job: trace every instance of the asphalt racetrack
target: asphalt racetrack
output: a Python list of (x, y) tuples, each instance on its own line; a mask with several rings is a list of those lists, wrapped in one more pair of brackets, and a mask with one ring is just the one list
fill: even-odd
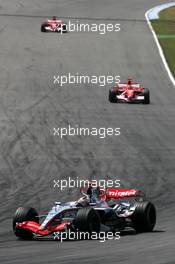
[[(147, 10), (158, 4), (167, 1), (147, 0), (40, 0), (0, 0), (0, 188), (0, 260), (1, 264), (62, 263), (71, 263), (174, 264), (175, 260), (175, 231), (174, 227), (175, 216), (175, 90), (168, 77), (163, 65), (151, 33), (146, 23), (144, 15)], [(114, 179), (120, 179), (122, 187), (143, 189), (156, 205), (158, 213), (155, 232), (137, 235), (133, 233), (122, 236), (120, 240), (115, 241), (109, 240), (103, 243), (96, 241), (73, 241), (60, 243), (55, 241), (20, 241), (12, 234), (12, 217), (17, 207), (25, 205), (33, 206), (41, 213), (47, 212), (54, 201), (76, 199), (79, 195), (78, 189), (71, 189), (60, 192), (57, 188), (53, 188), (53, 179), (63, 179), (68, 176), (72, 177), (104, 179), (108, 176)], [(92, 75), (120, 75), (122, 80), (130, 75), (150, 89), (151, 97), (151, 105), (112, 104), (108, 102), (108, 90), (110, 86), (88, 85), (66, 85), (62, 87), (53, 84), (53, 74), (67, 74), (68, 72)], [(113, 22), (121, 24), (121, 31), (117, 33), (108, 33), (104, 35), (93, 33), (44, 34), (40, 32), (40, 26), (44, 19), (54, 15), (63, 18), (87, 22), (106, 23)], [(68, 125), (86, 127), (121, 127), (121, 135), (100, 139), (96, 137), (66, 137), (62, 139), (53, 136), (53, 127), (67, 127)]]

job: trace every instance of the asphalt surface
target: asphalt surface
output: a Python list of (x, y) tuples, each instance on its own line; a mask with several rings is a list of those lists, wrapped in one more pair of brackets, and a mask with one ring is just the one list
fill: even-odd
[[(20, 0), (0, 0), (0, 188), (0, 262), (4, 264), (17, 263), (97, 263), (103, 262), (129, 264), (146, 263), (163, 264), (175, 264), (174, 248), (175, 238), (174, 224), (175, 220), (175, 181), (174, 177), (175, 165), (175, 106), (174, 102), (175, 90), (170, 82), (163, 66), (151, 33), (145, 21), (144, 13), (155, 5), (166, 1), (142, 0), (124, 0), (120, 1), (108, 0), (49, 0)], [(72, 189), (62, 192), (57, 188), (53, 188), (53, 179), (63, 179), (69, 176), (75, 178), (89, 179), (93, 178), (100, 179), (109, 178), (121, 180), (122, 187), (145, 189), (150, 199), (156, 204), (158, 212), (158, 218), (155, 232), (146, 234), (122, 236), (119, 241), (107, 241), (103, 243), (96, 241), (78, 241), (61, 243), (54, 241), (20, 241), (13, 235), (11, 224), (13, 214), (17, 207), (25, 205), (33, 206), (41, 213), (46, 212), (52, 205), (53, 201), (76, 199), (79, 195), (77, 189)], [(108, 99), (108, 92), (109, 86), (101, 87), (97, 85), (66, 85), (61, 88), (53, 83), (53, 74), (67, 74), (68, 72), (92, 75), (120, 75), (122, 80), (130, 75), (150, 89), (151, 97), (151, 105), (126, 105), (109, 104)], [(104, 35), (92, 33), (44, 34), (40, 32), (41, 21), (52, 15), (69, 19), (92, 23), (106, 23), (110, 22), (121, 23), (121, 31), (117, 33), (108, 33)], [(68, 125), (84, 127), (121, 127), (121, 135), (100, 139), (96, 137), (66, 137), (62, 139), (53, 136), (53, 127), (67, 127)]]

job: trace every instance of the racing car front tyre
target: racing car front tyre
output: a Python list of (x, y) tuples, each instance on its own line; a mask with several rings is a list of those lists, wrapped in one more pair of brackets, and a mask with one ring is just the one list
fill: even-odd
[(109, 90), (109, 101), (112, 103), (116, 103), (117, 101), (117, 93), (115, 91)]
[(76, 216), (75, 223), (76, 228), (80, 231), (82, 231), (90, 233), (94, 232), (99, 233), (100, 229), (100, 220), (99, 216), (93, 208), (86, 207), (86, 208), (79, 209)]
[(154, 227), (156, 223), (156, 211), (155, 207), (151, 202), (145, 201), (143, 202), (138, 202), (134, 205), (136, 206), (135, 209), (134, 213), (131, 218), (132, 220), (133, 226), (136, 232), (138, 233), (145, 232), (149, 232), (153, 231)]
[(63, 24), (62, 29), (62, 33), (67, 33), (67, 25), (65, 24)]
[(148, 89), (146, 87), (144, 90), (144, 99), (143, 104), (149, 104), (150, 102), (150, 94)]
[(31, 239), (33, 238), (33, 234), (30, 231), (26, 230), (23, 229), (17, 226), (16, 227), (16, 223), (21, 223), (25, 221), (34, 221), (38, 223), (39, 223), (38, 213), (37, 212), (34, 208), (24, 207), (19, 207), (16, 211), (14, 216), (13, 219), (13, 228), (14, 234), (18, 237), (22, 239)]
[(46, 32), (45, 25), (41, 25), (41, 32)]

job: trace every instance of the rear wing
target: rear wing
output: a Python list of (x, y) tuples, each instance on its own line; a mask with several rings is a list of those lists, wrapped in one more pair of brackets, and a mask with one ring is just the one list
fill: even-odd
[[(130, 87), (131, 86), (133, 88), (139, 88), (142, 86), (138, 83), (131, 83)], [(128, 83), (119, 83), (118, 86), (120, 88), (124, 88), (128, 86)]]
[(139, 197), (143, 195), (141, 191), (136, 189), (120, 189), (110, 188), (106, 190), (106, 198), (109, 199), (111, 198), (116, 199), (126, 198), (133, 197)]
[(53, 20), (47, 19), (49, 20), (45, 21), (51, 24), (53, 23), (53, 24), (57, 23), (55, 24), (63, 24), (63, 21), (61, 20)]
[[(143, 90), (144, 88), (141, 84), (137, 83), (131, 83), (131, 85), (129, 85), (131, 89), (135, 90), (135, 91), (139, 90)], [(120, 83), (118, 84), (113, 88), (118, 90), (121, 91), (119, 90), (123, 91), (122, 90), (127, 88), (128, 87), (128, 83)]]

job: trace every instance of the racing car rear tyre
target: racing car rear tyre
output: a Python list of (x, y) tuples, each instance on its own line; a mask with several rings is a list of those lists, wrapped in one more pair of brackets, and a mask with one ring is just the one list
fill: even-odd
[(156, 211), (155, 207), (151, 202), (145, 201), (143, 202), (138, 202), (135, 204), (136, 206), (134, 213), (132, 216), (132, 220), (133, 226), (136, 232), (140, 233), (141, 232), (149, 232), (153, 231), (154, 227), (156, 223)]
[(150, 94), (148, 89), (146, 87), (144, 90), (144, 99), (143, 104), (149, 104), (150, 102)]
[(109, 101), (112, 103), (116, 103), (117, 101), (117, 96), (116, 98), (117, 94), (115, 91), (109, 90)]
[(16, 228), (16, 223), (21, 223), (25, 221), (34, 221), (38, 223), (39, 223), (38, 213), (37, 212), (34, 208), (26, 207), (19, 207), (16, 211), (14, 216), (13, 219), (13, 228), (14, 234), (18, 237), (22, 239), (31, 239), (33, 238), (33, 234), (29, 231), (21, 229), (23, 228), (17, 227)]
[(83, 231), (91, 233), (94, 232), (98, 233), (100, 230), (100, 220), (99, 216), (93, 208), (90, 208), (86, 207), (88, 208), (83, 208), (78, 211), (77, 214), (75, 221), (75, 225), (76, 227), (79, 231)]

